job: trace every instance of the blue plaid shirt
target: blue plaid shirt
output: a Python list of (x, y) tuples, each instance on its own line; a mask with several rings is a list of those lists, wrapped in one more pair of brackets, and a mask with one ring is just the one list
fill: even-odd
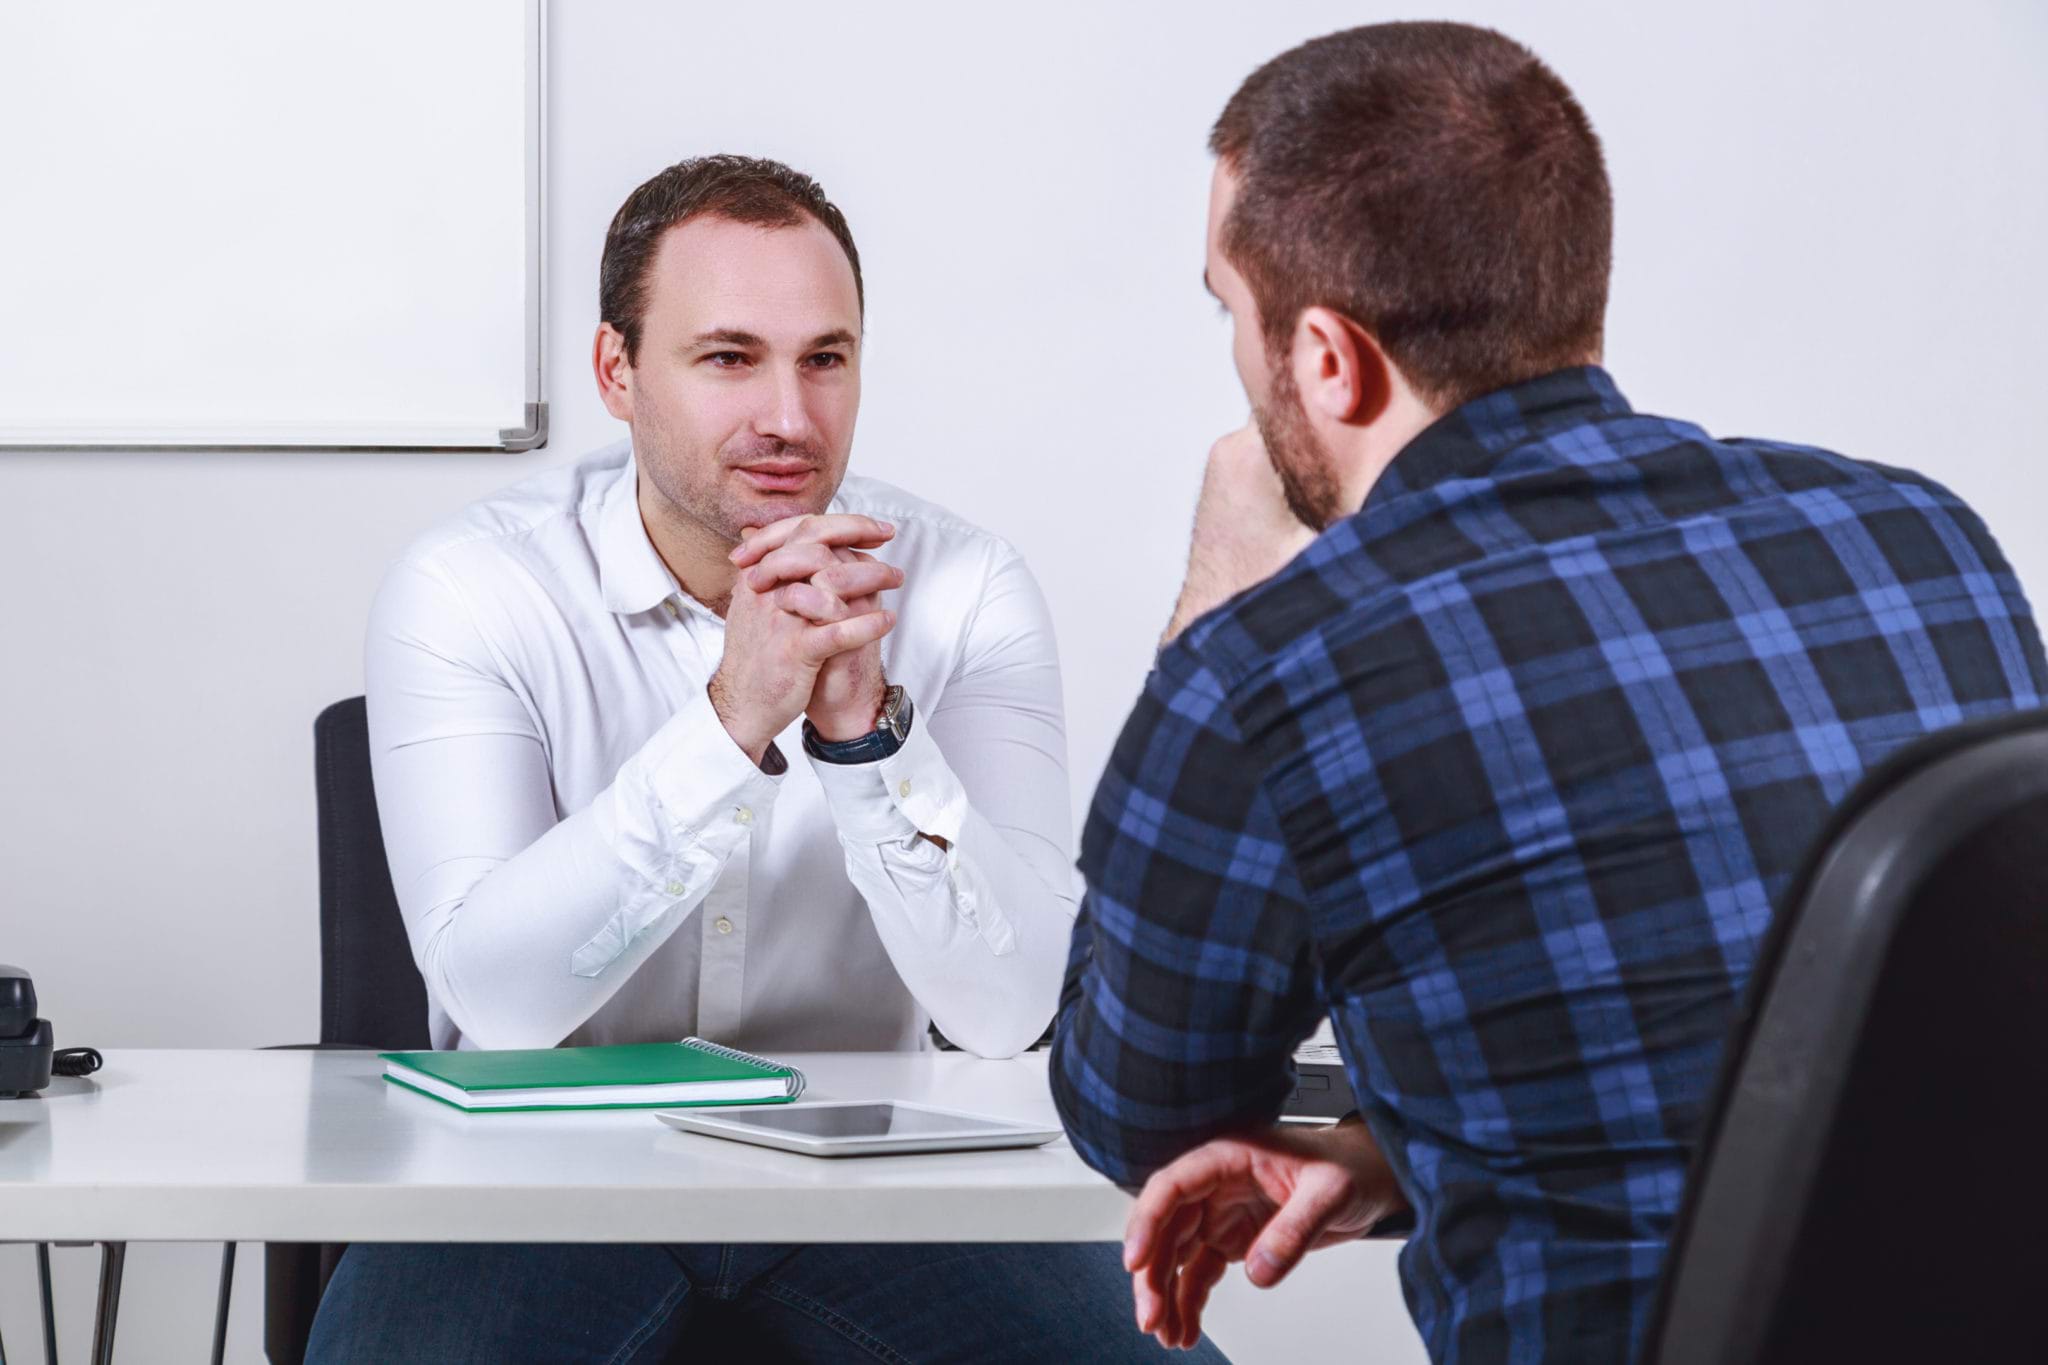
[(1161, 655), (1102, 779), (1082, 842), (1088, 892), (1078, 921), (1054, 1056), (1053, 1091), (1077, 1148), (1096, 1169), (1130, 1184), (1211, 1136), (1270, 1122), (1292, 1086), (1291, 1050), (1329, 1014), (1363, 1113), (1417, 1213), (1400, 1265), (1409, 1307), (1435, 1361), (1628, 1358), (1640, 1340), (1722, 1046), (1771, 913), (1828, 813), (1870, 765), (1916, 736), (1978, 716), (2041, 704), (2048, 667), (2022, 590), (1979, 518), (1944, 489), (1918, 476), (1782, 443), (1714, 440), (1695, 426), (1632, 412), (1603, 370), (1577, 368), (1483, 397), (1442, 418), (1398, 456), (1364, 503), (1276, 576), (1201, 619)]

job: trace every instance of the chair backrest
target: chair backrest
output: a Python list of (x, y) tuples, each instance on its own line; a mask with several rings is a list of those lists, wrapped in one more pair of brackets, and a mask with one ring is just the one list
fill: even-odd
[(350, 1044), (381, 1049), (426, 1049), (429, 1045), (426, 991), (413, 957), (391, 881), (373, 789), (364, 698), (354, 697), (328, 706), (315, 720), (322, 984), (320, 1041), (324, 1044)]
[(1958, 727), (1911, 745), (1870, 773), (1836, 814), (1782, 907), (1762, 952), (1694, 1165), (1643, 1358), (1658, 1365), (1830, 1360), (2038, 1359), (2041, 1241), (2048, 1231), (2048, 1164), (2041, 1159), (2048, 1116), (2048, 711)]

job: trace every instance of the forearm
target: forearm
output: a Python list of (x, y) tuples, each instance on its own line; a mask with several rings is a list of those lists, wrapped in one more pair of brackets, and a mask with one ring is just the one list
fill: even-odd
[(1276, 1117), (1293, 1083), (1291, 1054), (1323, 1012), (1308, 910), (1286, 845), (1212, 676), (1179, 646), (1154, 670), (1102, 778), (1083, 840), (1082, 864), (1089, 886), (1075, 928), (1053, 1064), (1053, 1092), (1079, 1153), (1119, 1183), (1135, 1183), (1211, 1136), (1264, 1125)]
[(707, 701), (699, 698), (650, 738), (586, 808), (554, 823), (545, 762), (532, 741), (489, 735), (454, 736), (394, 745), (380, 752), (375, 771), (396, 888), (420, 968), (432, 995), (469, 1040), (488, 1047), (552, 1046), (595, 1013), (703, 900), (746, 839), (754, 810), (767, 811), (776, 785), (731, 744)]
[(1169, 621), (1158, 642), (1158, 648), (1163, 649), (1174, 642), (1189, 625), (1230, 598), (1250, 581), (1256, 581), (1247, 570), (1233, 573), (1199, 554), (1191, 554), (1182, 586)]
[(1210, 451), (1197, 508), (1183, 586), (1159, 646), (1166, 649), (1193, 622), (1246, 589), (1274, 575), (1314, 540), (1316, 532), (1302, 522), (1288, 503), (1285, 490), (1256, 425), (1250, 424), (1220, 439)]
[(970, 811), (945, 850), (915, 836), (878, 843), (843, 838), (849, 875), (863, 897), (900, 977), (950, 1042), (970, 1052), (989, 1057), (1013, 1056), (1039, 1039), (1054, 1014), (1070, 917), (1069, 902), (1041, 880), (985, 819)]
[(952, 1043), (982, 1056), (1006, 1056), (1025, 1049), (1042, 1034), (1055, 1006), (1072, 912), (1071, 880), (1060, 846), (1019, 826), (999, 827), (973, 806), (932, 737), (916, 728), (897, 756), (876, 764), (840, 767), (815, 763), (838, 827), (849, 877), (862, 896), (899, 975)]
[[(652, 883), (620, 859), (595, 810), (587, 809), (557, 823), (524, 851), (494, 867), (455, 897), (407, 913), (417, 962), (431, 994), (470, 1043), (487, 1048), (554, 1046), (596, 1013), (702, 901), (722, 869), (722, 860), (706, 859), (700, 867), (680, 866), (672, 879)], [(436, 870), (454, 875), (459, 865)]]

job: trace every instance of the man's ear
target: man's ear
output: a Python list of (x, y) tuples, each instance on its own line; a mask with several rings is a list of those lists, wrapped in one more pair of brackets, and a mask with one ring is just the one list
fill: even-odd
[(619, 421), (631, 422), (633, 416), (633, 371), (624, 336), (608, 322), (601, 322), (596, 332), (592, 356), (594, 373), (601, 398), (608, 412)]
[(1305, 412), (1336, 424), (1367, 426), (1385, 411), (1393, 396), (1393, 376), (1390, 363), (1375, 339), (1353, 320), (1327, 307), (1315, 306), (1305, 309), (1297, 321), (1290, 360), (1294, 378)]

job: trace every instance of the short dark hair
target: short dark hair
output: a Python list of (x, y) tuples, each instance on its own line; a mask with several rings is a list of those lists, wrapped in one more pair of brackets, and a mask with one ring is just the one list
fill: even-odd
[(635, 189), (616, 213), (608, 229), (600, 266), (600, 317), (624, 335), (628, 360), (636, 360), (647, 305), (646, 278), (664, 232), (697, 217), (711, 215), (762, 227), (798, 227), (807, 216), (823, 225), (841, 245), (853, 270), (859, 304), (864, 317), (864, 291), (858, 252), (846, 219), (813, 178), (774, 160), (724, 154), (687, 158), (663, 170)]
[(1361, 26), (1310, 41), (1262, 65), (1234, 94), (1213, 129), (1209, 147), (1238, 177), (1238, 194), (1221, 236), (1222, 250), (1251, 286), (1269, 352), (1284, 352), (1301, 311), (1310, 306), (1332, 307), (1367, 329), (1427, 402), (1447, 407), (1537, 375), (1599, 357), (1611, 264), (1612, 200), (1600, 142), (1570, 89), (1528, 49), (1493, 30), (1442, 21)]

